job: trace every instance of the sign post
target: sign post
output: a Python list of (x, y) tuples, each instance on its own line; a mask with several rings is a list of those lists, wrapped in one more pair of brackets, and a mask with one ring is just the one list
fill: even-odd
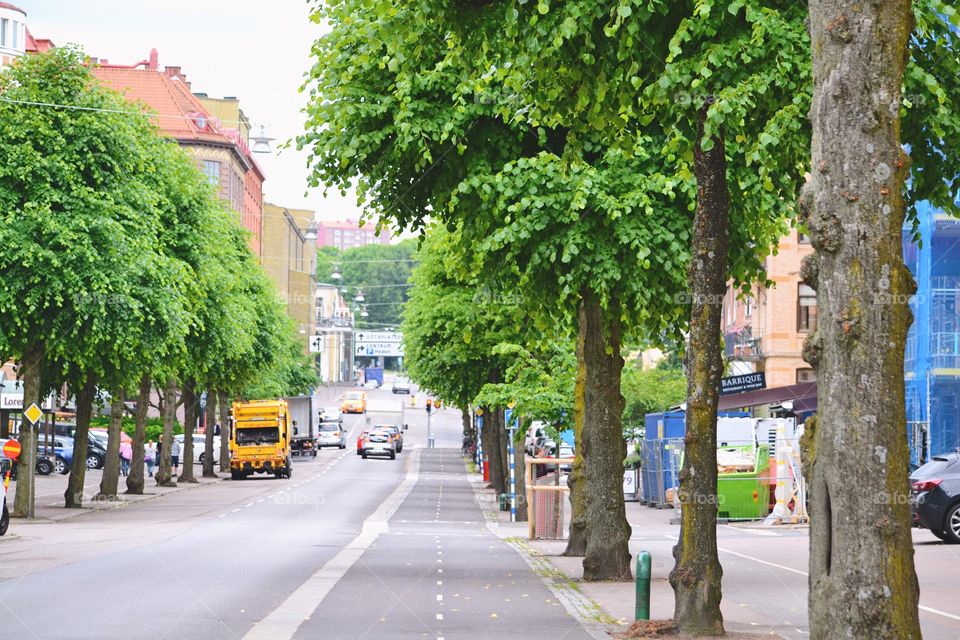
[(508, 432), (508, 449), (509, 471), (510, 498), (511, 518), (511, 522), (516, 522), (516, 505), (515, 456), (515, 446), (514, 439), (517, 426), (516, 421), (513, 417), (513, 409), (508, 407), (505, 411), (505, 421)]
[(324, 352), (324, 335), (311, 335), (309, 342), (309, 353), (314, 354), (320, 354)]

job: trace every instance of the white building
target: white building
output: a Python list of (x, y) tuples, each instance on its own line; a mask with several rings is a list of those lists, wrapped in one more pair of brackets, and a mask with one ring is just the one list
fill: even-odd
[(27, 43), (26, 12), (10, 3), (0, 1), (0, 68), (9, 64), (17, 57), (24, 55), (27, 49)]

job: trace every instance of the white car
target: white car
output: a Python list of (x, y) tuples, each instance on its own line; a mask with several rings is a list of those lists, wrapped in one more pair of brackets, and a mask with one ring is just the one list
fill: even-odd
[[(195, 464), (203, 464), (205, 457), (205, 434), (193, 434), (193, 455)], [(215, 435), (213, 443), (214, 462), (219, 460), (220, 448), (220, 437)], [(180, 444), (181, 450), (181, 459), (184, 454), (185, 446), (184, 434), (178, 434), (173, 437)]]
[(392, 385), (392, 393), (395, 394), (401, 393), (410, 395), (411, 391), (411, 385), (408, 379), (400, 377), (395, 379)]
[(342, 449), (346, 449), (346, 433), (338, 422), (324, 422), (319, 425), (317, 436), (317, 448), (331, 447), (335, 447)]
[(342, 412), (338, 406), (325, 406), (320, 409), (319, 414), (319, 422), (342, 422)]

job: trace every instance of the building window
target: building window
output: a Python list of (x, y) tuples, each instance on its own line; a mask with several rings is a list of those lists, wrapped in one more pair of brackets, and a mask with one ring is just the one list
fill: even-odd
[(798, 240), (799, 244), (810, 244), (811, 242), (810, 237), (804, 233), (802, 232), (798, 232)]
[(12, 23), (12, 36), (11, 40), (13, 49), (18, 49), (19, 23), (20, 22), (14, 21)]
[(816, 374), (813, 368), (809, 368), (796, 369), (796, 383), (800, 384), (803, 383), (809, 383), (816, 382)]
[(817, 316), (817, 300), (815, 291), (806, 284), (800, 283), (798, 286), (798, 323), (797, 327), (799, 332), (809, 332), (816, 330)]
[(747, 296), (744, 301), (744, 313), (745, 317), (751, 317), (753, 308), (753, 300), (752, 296)]
[(5, 18), (0, 19), (0, 46), (5, 47), (7, 46), (7, 36), (8, 24), (9, 20)]
[(215, 186), (219, 186), (220, 182), (220, 161), (203, 160), (203, 172), (206, 176), (209, 183)]

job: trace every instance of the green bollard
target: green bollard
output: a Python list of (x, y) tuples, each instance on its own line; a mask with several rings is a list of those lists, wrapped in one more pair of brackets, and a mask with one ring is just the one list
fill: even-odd
[(635, 620), (650, 620), (650, 598), (651, 576), (651, 556), (649, 552), (644, 551), (640, 551), (637, 556), (636, 563), (636, 589), (635, 612)]

